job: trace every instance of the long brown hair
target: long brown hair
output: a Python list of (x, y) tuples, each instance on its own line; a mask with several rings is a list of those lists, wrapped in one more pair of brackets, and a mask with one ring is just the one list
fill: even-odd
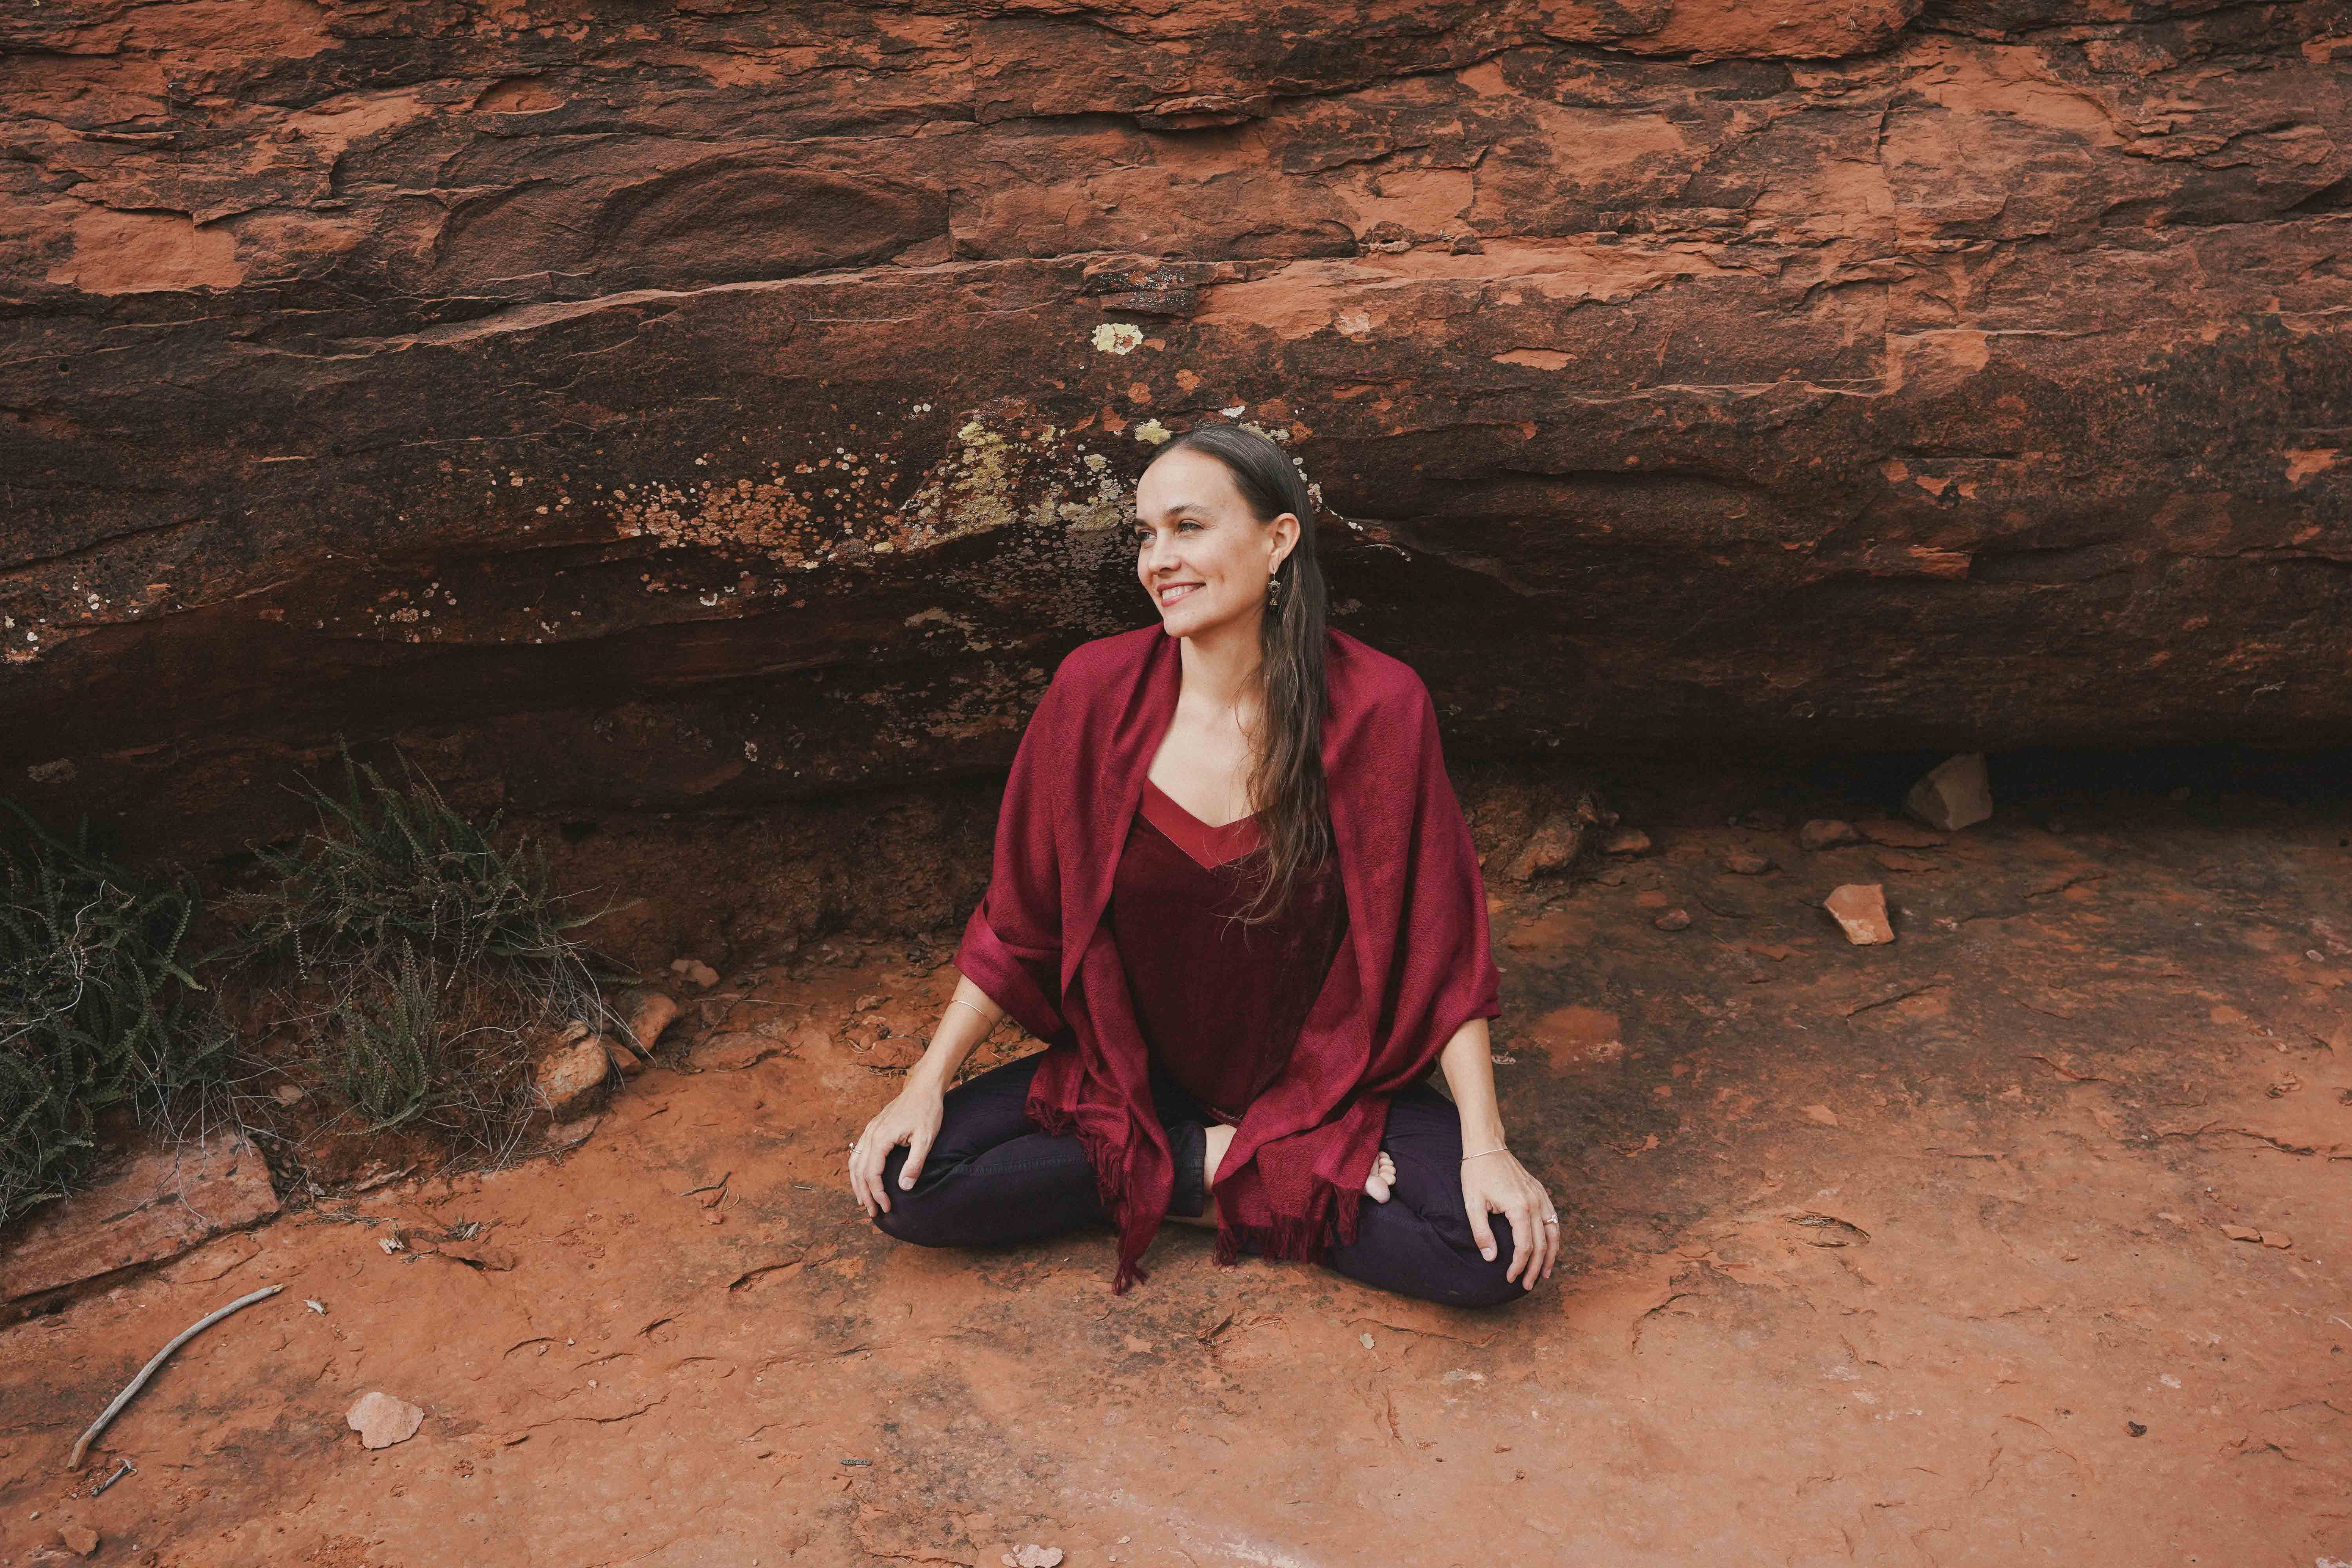
[(1335, 847), (1321, 758), (1321, 733), (1327, 701), (1324, 656), (1328, 595), (1316, 551), (1316, 502), (1301, 468), (1279, 446), (1263, 435), (1235, 425), (1208, 423), (1169, 441), (1160, 453), (1187, 448), (1214, 458), (1226, 468), (1255, 520), (1265, 525), (1286, 511), (1299, 519), (1299, 536), (1275, 573), (1278, 599), (1268, 605), (1261, 624), (1261, 659), (1254, 680), (1260, 700), (1261, 724), (1246, 786), (1265, 852), (1262, 877), (1251, 903), (1234, 918), (1246, 925), (1263, 925), (1281, 913), (1299, 877), (1321, 866)]

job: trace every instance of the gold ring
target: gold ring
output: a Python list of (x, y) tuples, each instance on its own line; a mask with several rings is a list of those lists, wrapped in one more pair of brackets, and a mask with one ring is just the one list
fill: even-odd
[(1555, 1216), (1545, 1216), (1541, 1222), (1546, 1225), (1557, 1225), (1559, 1222)]

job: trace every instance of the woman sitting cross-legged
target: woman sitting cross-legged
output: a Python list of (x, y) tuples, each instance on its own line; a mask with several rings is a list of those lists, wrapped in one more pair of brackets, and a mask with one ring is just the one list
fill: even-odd
[[(1481, 1306), (1523, 1296), (1556, 1265), (1559, 1221), (1545, 1190), (1507, 1148), (1490, 1066), (1487, 1020), (1499, 1012), (1483, 888), (1467, 826), (1445, 773), (1431, 697), (1411, 668), (1328, 626), (1306, 481), (1279, 446), (1236, 426), (1204, 426), (1168, 444), (1137, 485), (1137, 573), (1160, 623), (1087, 642), (1065, 658), (1024, 733), (1000, 808), (991, 882), (958, 947), (959, 984), (925, 1055), (851, 1148), (850, 1187), (887, 1235), (939, 1247), (1021, 1241), (1107, 1222), (1118, 1231), (1115, 1292), (1146, 1275), (1140, 1258), (1163, 1217), (1215, 1226), (1219, 1263), (1250, 1255), (1318, 1262), (1371, 1286), (1433, 1301)], [(976, 1043), (1008, 1012), (1046, 1048), (947, 1088)], [(1441, 1068), (1452, 1102), (1424, 1080)]]

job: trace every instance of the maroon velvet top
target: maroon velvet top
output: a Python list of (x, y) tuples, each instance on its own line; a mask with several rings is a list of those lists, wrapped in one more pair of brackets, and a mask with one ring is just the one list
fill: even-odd
[(1265, 857), (1255, 815), (1214, 827), (1199, 820), (1147, 777), (1114, 879), (1108, 917), (1150, 1058), (1225, 1122), (1238, 1125), (1246, 1108), (1283, 1069), (1347, 931), (1347, 912), (1335, 858), (1296, 883), (1281, 914), (1255, 928), (1229, 919), (1248, 906)]

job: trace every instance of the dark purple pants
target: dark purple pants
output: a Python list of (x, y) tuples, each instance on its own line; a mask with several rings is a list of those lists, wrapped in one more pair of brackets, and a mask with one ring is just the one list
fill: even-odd
[[(946, 1092), (941, 1129), (912, 1192), (897, 1184), (908, 1151), (894, 1148), (882, 1173), (892, 1207), (875, 1220), (886, 1235), (933, 1247), (1024, 1242), (1108, 1221), (1088, 1159), (1076, 1135), (1047, 1136), (1025, 1115), (1025, 1100), (1040, 1056), (1031, 1055), (977, 1075)], [(1326, 1265), (1349, 1279), (1405, 1296), (1456, 1306), (1491, 1306), (1528, 1293), (1505, 1277), (1514, 1248), (1508, 1221), (1490, 1215), (1497, 1258), (1482, 1258), (1471, 1232), (1460, 1187), (1461, 1141), (1457, 1112), (1448, 1100), (1423, 1082), (1393, 1098), (1382, 1142), (1398, 1170), (1389, 1202), (1363, 1201), (1357, 1241), (1326, 1250)], [(1206, 1113), (1183, 1089), (1156, 1072), (1152, 1081), (1155, 1107), (1177, 1158), (1177, 1184), (1170, 1212), (1194, 1216), (1202, 1213)]]

